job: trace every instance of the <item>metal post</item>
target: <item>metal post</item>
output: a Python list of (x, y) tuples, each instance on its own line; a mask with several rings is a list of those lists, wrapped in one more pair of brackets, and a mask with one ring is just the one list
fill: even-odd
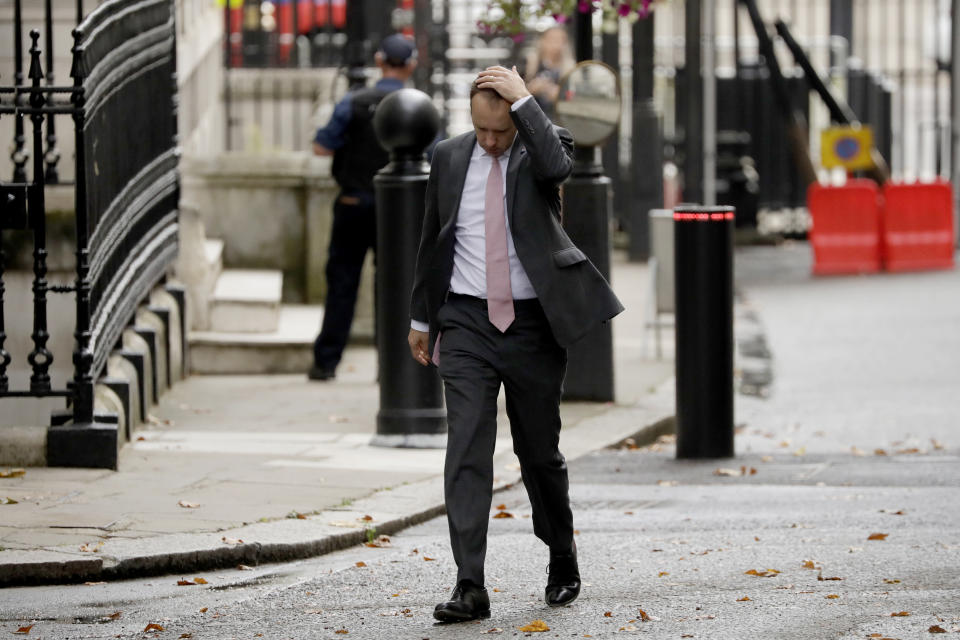
[(76, 227), (76, 308), (75, 347), (73, 355), (74, 370), (73, 389), (73, 408), (74, 424), (92, 423), (94, 419), (94, 384), (92, 372), (93, 354), (90, 348), (91, 333), (90, 329), (91, 313), (91, 285), (89, 277), (89, 234), (85, 154), (85, 95), (83, 87), (82, 43), (82, 33), (77, 28), (73, 32), (74, 44), (71, 74), (75, 93), (72, 97), (74, 112), (76, 174), (74, 195)]
[(347, 39), (345, 54), (347, 69), (347, 76), (350, 88), (355, 88), (364, 86), (366, 82), (365, 69), (369, 58), (367, 49), (368, 49), (364, 0), (349, 0), (347, 7), (346, 23), (345, 27)]
[[(57, 165), (60, 155), (56, 146), (57, 140), (55, 129), (55, 117), (52, 113), (47, 116), (47, 134), (46, 138), (47, 146), (44, 155), (44, 159), (46, 166), (46, 172), (45, 179), (47, 183), (54, 184), (59, 183), (59, 178)], [(46, 38), (46, 84), (50, 87), (54, 86), (53, 49), (53, 25), (52, 0), (46, 0), (45, 4)]]
[[(11, 156), (14, 166), (12, 181), (16, 183), (26, 183), (26, 165), (29, 155), (26, 150), (23, 114), (17, 113), (14, 117), (14, 125), (15, 129), (14, 142)], [(19, 90), (23, 85), (23, 66), (22, 17), (21, 0), (15, 0), (14, 5), (14, 85)], [(14, 96), (14, 106), (20, 106), (22, 99), (19, 93)]]
[(674, 262), (675, 294), (677, 458), (719, 458), (734, 456), (733, 357), (733, 251), (734, 207), (682, 206), (674, 209)]
[(374, 178), (377, 221), (376, 321), (380, 392), (380, 406), (377, 418), (377, 432), (371, 443), (376, 446), (401, 447), (442, 447), (447, 427), (441, 381), (435, 369), (421, 366), (410, 357), (407, 341), (409, 330), (409, 296), (412, 289), (424, 213), (424, 205), (429, 169), (423, 152), (439, 130), (439, 115), (429, 96), (415, 89), (401, 89), (383, 98), (375, 113), (373, 125), (381, 145), (390, 152), (390, 162)]
[(708, 1), (703, 6), (701, 47), (703, 64), (703, 122), (702, 126), (703, 138), (703, 203), (711, 206), (716, 203), (716, 122), (717, 110), (715, 64), (715, 32), (716, 8), (714, 2)]
[(431, 0), (414, 0), (414, 36), (417, 54), (417, 67), (414, 71), (413, 80), (415, 87), (431, 96), (433, 95), (433, 89), (431, 77), (432, 71), (432, 61), (430, 57), (430, 44), (432, 17), (432, 11)]
[[(830, 35), (844, 38), (848, 44), (847, 49), (848, 55), (852, 55), (853, 49), (853, 7), (852, 0), (830, 0), (829, 9), (829, 21)], [(844, 62), (838, 59), (836, 52), (831, 48), (830, 55), (830, 63), (831, 67), (835, 67)]]
[(704, 169), (703, 153), (703, 85), (701, 81), (701, 0), (685, 0), (685, 60), (684, 65), (685, 103), (683, 107), (684, 140), (683, 185), (684, 199), (691, 202), (702, 202)]
[[(603, 168), (597, 159), (598, 147), (578, 145), (575, 152), (575, 166), (571, 176), (564, 186), (563, 197), (563, 225), (570, 238), (583, 251), (605, 278), (610, 279), (610, 259), (611, 247), (610, 224), (612, 210), (611, 179), (603, 174)], [(562, 399), (606, 402), (614, 400), (613, 340), (611, 323), (605, 323), (592, 331), (568, 349), (568, 363)], [(593, 54), (591, 14), (579, 12), (576, 23), (576, 53), (578, 61), (589, 60)]]
[(230, 6), (230, 0), (225, 0), (224, 5), (224, 70), (223, 74), (224, 82), (224, 151), (231, 151), (231, 98), (230, 75), (232, 52), (232, 42)]
[[(950, 84), (951, 108), (951, 166), (954, 202), (954, 229), (960, 229), (960, 0), (952, 0), (951, 13), (951, 80)], [(955, 233), (955, 238), (958, 246), (960, 246), (960, 233)]]
[(644, 261), (650, 256), (650, 234), (648, 212), (663, 206), (663, 153), (661, 121), (654, 102), (654, 23), (656, 12), (652, 12), (645, 19), (637, 20), (632, 27), (632, 60), (633, 64), (631, 158), (629, 180), (631, 195), (628, 230), (630, 235), (629, 256), (630, 261)]
[[(611, 137), (601, 148), (602, 163), (612, 180), (613, 214), (616, 221), (626, 227), (625, 214), (623, 203), (623, 190), (624, 182), (621, 175), (620, 152), (620, 134)], [(612, 68), (619, 74), (620, 70), (619, 55), (619, 31), (612, 33), (603, 33), (601, 40), (601, 60)]]
[(47, 392), (51, 389), (49, 370), (53, 357), (46, 345), (49, 338), (47, 322), (47, 256), (45, 232), (44, 170), (42, 154), (43, 134), (42, 129), (43, 115), (40, 111), (46, 100), (40, 89), (40, 82), (43, 77), (40, 60), (39, 31), (35, 29), (30, 32), (32, 43), (30, 51), (31, 62), (28, 74), (31, 81), (30, 106), (34, 111), (31, 115), (33, 130), (33, 188), (28, 193), (28, 208), (31, 228), (34, 236), (34, 260), (33, 305), (34, 317), (32, 339), (35, 346), (27, 358), (32, 368), (30, 380), (30, 392)]

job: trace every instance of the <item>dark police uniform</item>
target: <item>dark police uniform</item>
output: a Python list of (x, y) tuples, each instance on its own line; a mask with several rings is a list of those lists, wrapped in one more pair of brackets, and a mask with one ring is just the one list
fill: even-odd
[(372, 126), (373, 114), (378, 104), (386, 95), (403, 87), (399, 79), (385, 78), (378, 81), (374, 87), (351, 91), (336, 106), (328, 124), (317, 131), (314, 142), (334, 152), (332, 174), (340, 189), (333, 211), (333, 222), (326, 269), (328, 289), (322, 328), (314, 344), (314, 368), (310, 377), (331, 378), (348, 340), (354, 312), (362, 267), (368, 249), (376, 250), (376, 220), (373, 177), (388, 161), (388, 155), (378, 142)]

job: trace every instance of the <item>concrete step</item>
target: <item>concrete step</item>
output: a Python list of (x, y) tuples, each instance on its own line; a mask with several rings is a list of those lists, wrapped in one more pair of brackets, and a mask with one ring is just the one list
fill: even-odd
[(224, 241), (219, 239), (205, 239), (203, 247), (206, 269), (211, 287), (207, 294), (212, 294), (213, 289), (223, 270), (223, 263)]
[(277, 331), (279, 326), (282, 286), (282, 272), (275, 270), (226, 269), (220, 274), (210, 300), (210, 327), (212, 331), (231, 333), (272, 333)]
[(193, 373), (218, 374), (306, 373), (312, 363), (312, 345), (320, 327), (323, 315), (323, 307), (316, 305), (280, 305), (278, 312), (279, 321), (276, 331), (259, 333), (241, 332), (193, 332), (190, 336), (191, 369)]

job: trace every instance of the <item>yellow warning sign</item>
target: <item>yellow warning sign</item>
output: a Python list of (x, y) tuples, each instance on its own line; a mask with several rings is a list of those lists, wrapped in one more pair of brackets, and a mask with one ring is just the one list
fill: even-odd
[(832, 127), (824, 130), (821, 135), (821, 156), (822, 166), (826, 168), (842, 167), (850, 170), (867, 169), (873, 167), (871, 152), (873, 141), (872, 129), (868, 126), (853, 127), (846, 126), (842, 127)]

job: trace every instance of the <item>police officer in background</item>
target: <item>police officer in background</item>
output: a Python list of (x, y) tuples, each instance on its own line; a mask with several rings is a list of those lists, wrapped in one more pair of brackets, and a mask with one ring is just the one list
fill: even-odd
[(372, 125), (373, 115), (378, 104), (388, 94), (402, 88), (416, 67), (414, 43), (398, 33), (383, 39), (375, 60), (383, 75), (374, 86), (349, 92), (335, 107), (330, 121), (317, 131), (313, 145), (314, 154), (322, 156), (333, 155), (332, 174), (340, 188), (333, 210), (333, 221), (326, 268), (327, 296), (321, 331), (314, 344), (314, 361), (308, 374), (309, 380), (332, 380), (348, 339), (353, 318), (362, 267), (367, 251), (376, 247), (376, 221), (373, 179), (376, 173), (388, 163), (388, 154), (379, 144)]

